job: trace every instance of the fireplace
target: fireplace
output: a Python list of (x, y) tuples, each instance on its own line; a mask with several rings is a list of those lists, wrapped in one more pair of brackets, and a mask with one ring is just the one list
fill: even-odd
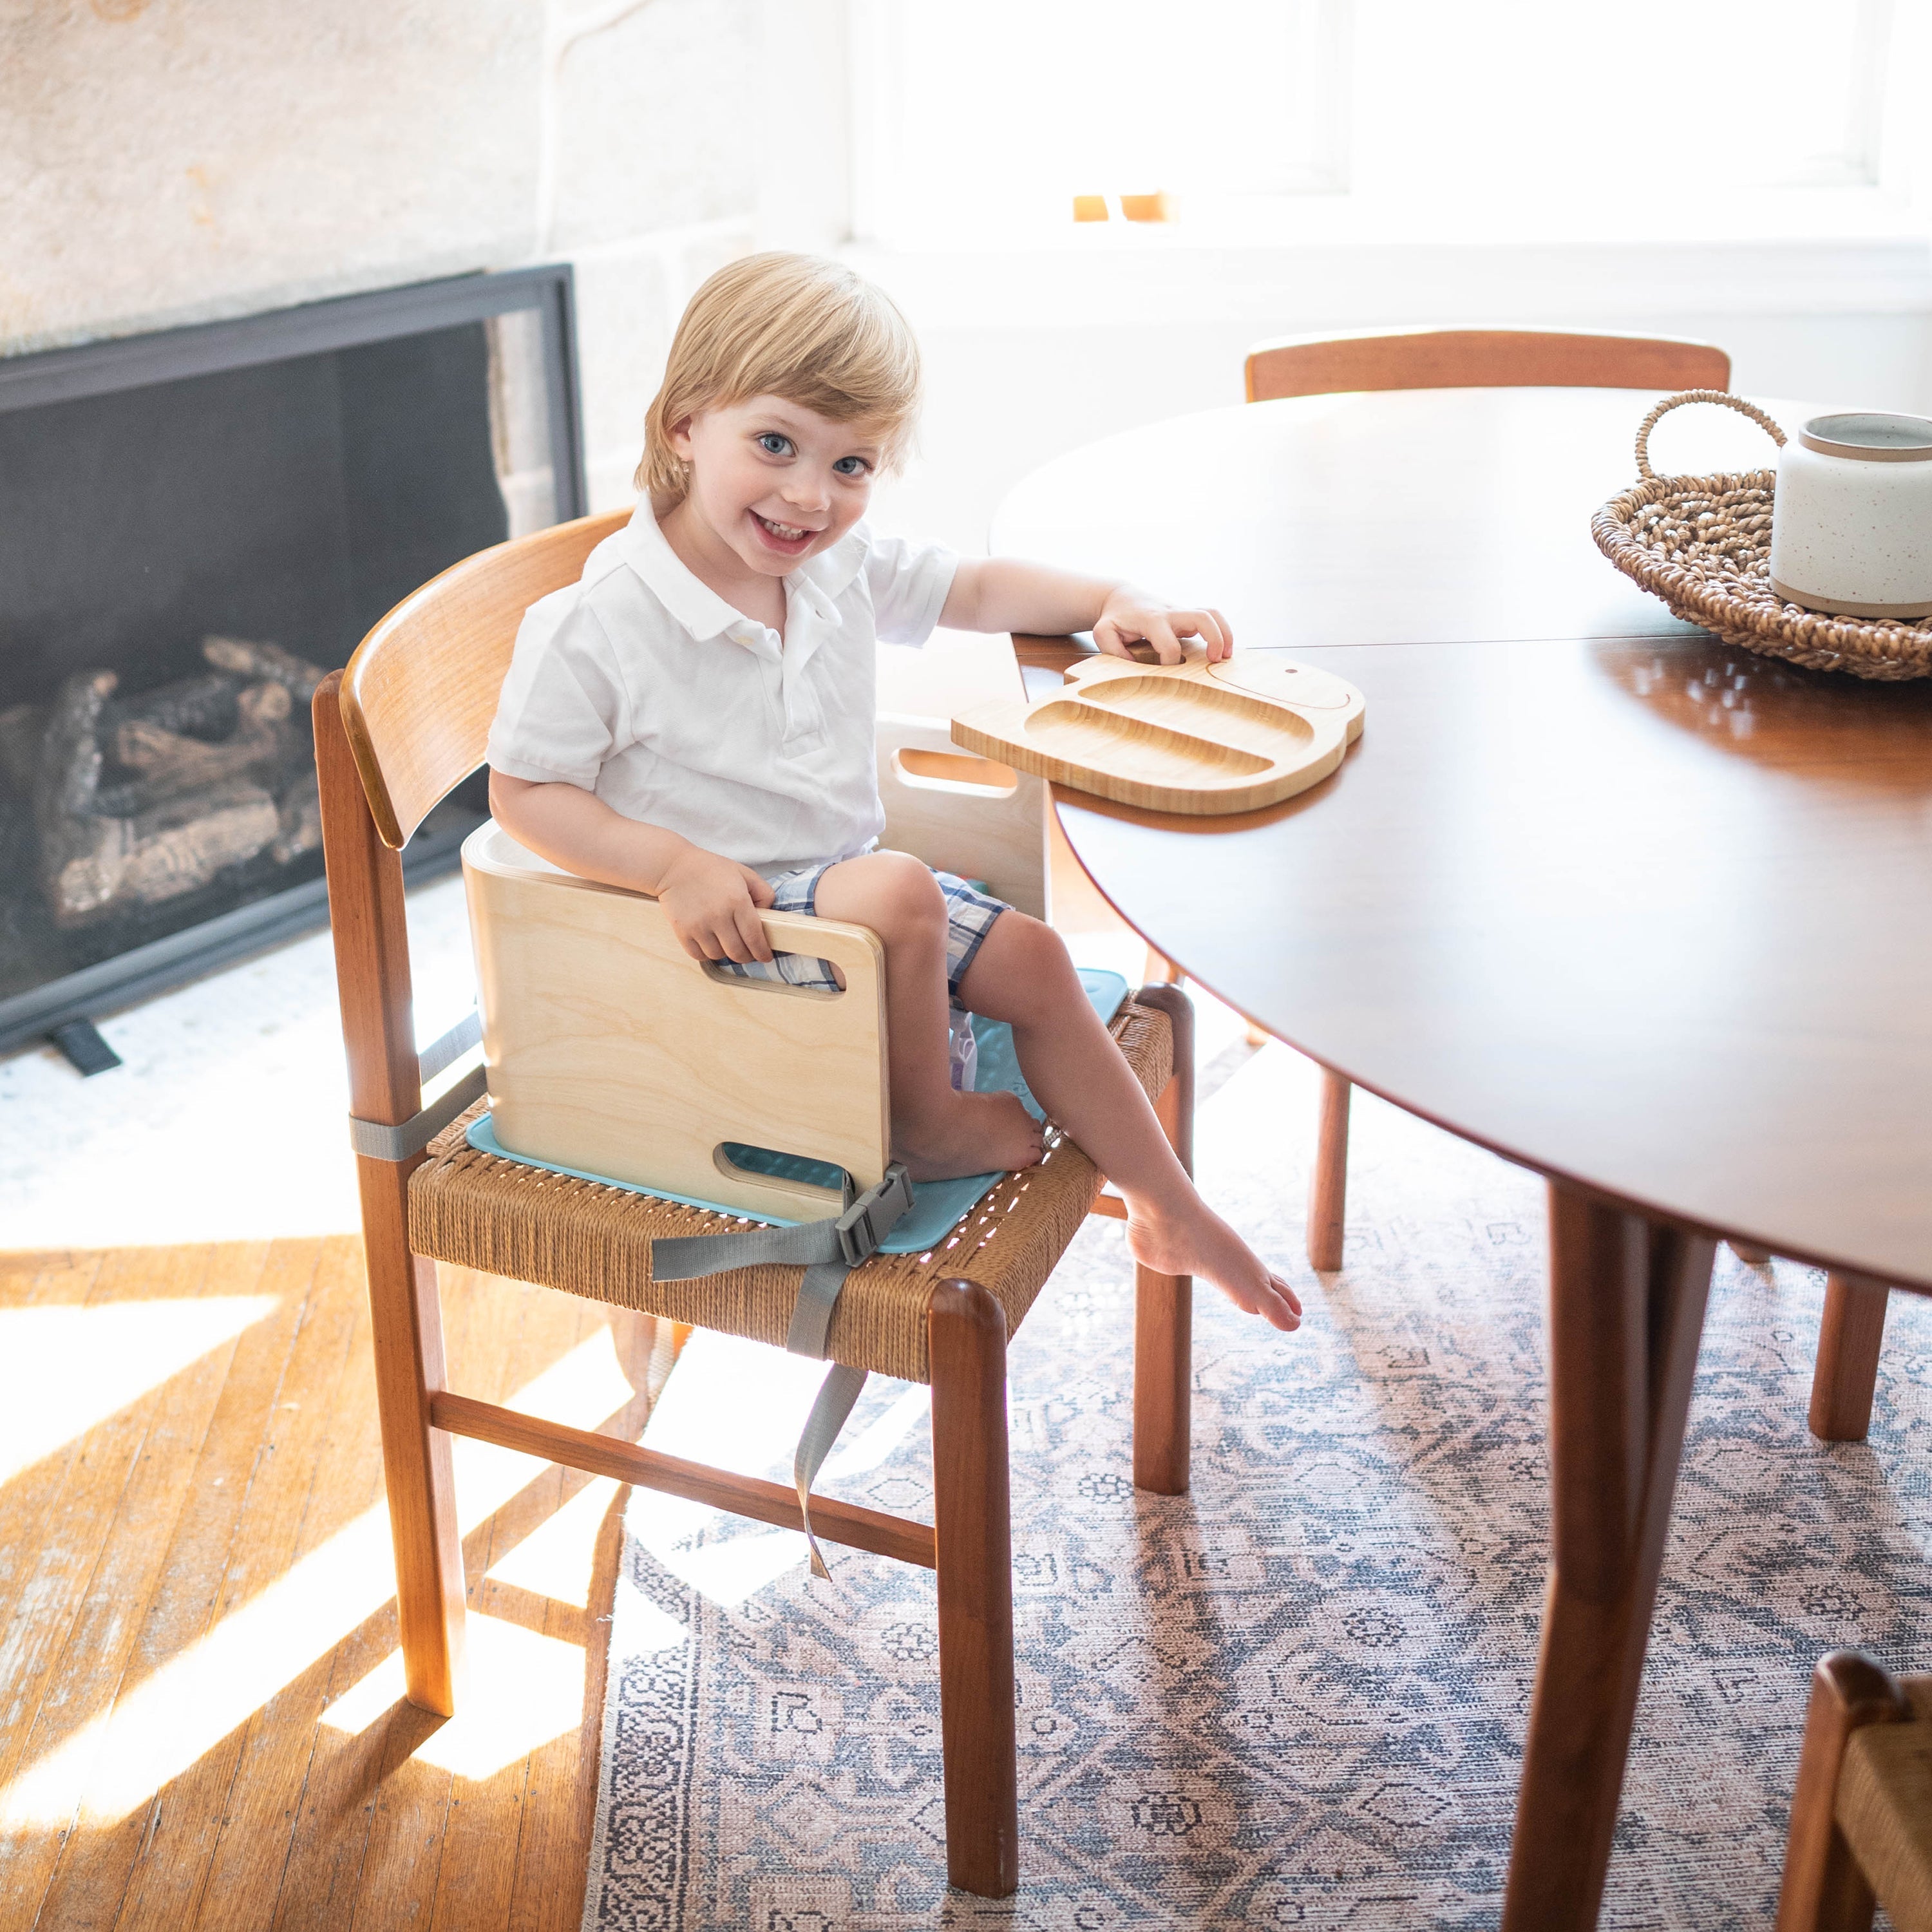
[[(463, 278), (0, 362), (0, 1049), (50, 1035), (87, 1071), (110, 1064), (91, 1018), (326, 920), (308, 698), (380, 616), (419, 583), (488, 544), (584, 512), (569, 268), (565, 266)], [(448, 868), (485, 808), (480, 775), (433, 813), (404, 856), (412, 878)]]

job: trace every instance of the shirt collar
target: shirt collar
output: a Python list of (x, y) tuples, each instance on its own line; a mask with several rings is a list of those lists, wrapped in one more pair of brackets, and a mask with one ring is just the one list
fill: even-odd
[(704, 583), (675, 554), (658, 526), (648, 496), (641, 496), (626, 530), (624, 548), (627, 562), (675, 621), (700, 642), (718, 637), (751, 621)]

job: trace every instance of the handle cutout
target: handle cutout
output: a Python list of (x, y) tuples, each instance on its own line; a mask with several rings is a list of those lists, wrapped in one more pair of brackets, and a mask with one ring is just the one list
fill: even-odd
[(723, 1142), (713, 1149), (712, 1160), (721, 1173), (730, 1179), (756, 1184), (776, 1182), (824, 1193), (830, 1215), (840, 1213), (844, 1207), (844, 1171), (832, 1163), (747, 1144)]
[(973, 754), (902, 747), (895, 751), (895, 775), (910, 788), (988, 798), (1010, 797), (1018, 788), (1018, 774), (1010, 766)]
[[(832, 1000), (843, 997), (845, 989), (842, 985), (836, 990), (820, 987), (799, 986), (788, 982), (756, 976), (743, 976), (730, 970), (728, 962), (706, 961), (701, 962), (700, 970), (715, 983), (736, 988), (782, 994), (814, 1000)], [(774, 959), (790, 956), (775, 950)]]

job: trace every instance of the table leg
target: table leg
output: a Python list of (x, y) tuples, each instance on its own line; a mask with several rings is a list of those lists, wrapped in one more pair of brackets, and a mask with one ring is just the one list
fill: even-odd
[(1844, 1270), (1828, 1273), (1808, 1420), (1812, 1433), (1826, 1441), (1862, 1441), (1868, 1432), (1889, 1296), (1886, 1285)]
[(1714, 1240), (1655, 1223), (1564, 1184), (1550, 1184), (1552, 1556), (1502, 1923), (1504, 1932), (1565, 1932), (1596, 1924), (1683, 1438), (1714, 1251)]

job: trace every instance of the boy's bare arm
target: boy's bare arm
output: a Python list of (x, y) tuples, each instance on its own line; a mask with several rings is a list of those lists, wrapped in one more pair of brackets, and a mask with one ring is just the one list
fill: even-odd
[(579, 877), (653, 895), (662, 904), (680, 941), (693, 958), (769, 961), (772, 955), (756, 910), (773, 902), (771, 888), (757, 872), (662, 828), (626, 818), (584, 788), (568, 783), (529, 782), (493, 770), (490, 780), (490, 807), (497, 821), (527, 849)]
[(986, 632), (1024, 632), (1051, 635), (1090, 628), (1100, 650), (1124, 658), (1132, 642), (1146, 640), (1163, 663), (1178, 663), (1183, 656), (1182, 638), (1199, 637), (1211, 662), (1228, 656), (1233, 648), (1232, 629), (1220, 612), (1209, 607), (1178, 610), (1127, 584), (1094, 578), (1019, 559), (962, 559), (941, 614), (940, 624), (951, 628)]

